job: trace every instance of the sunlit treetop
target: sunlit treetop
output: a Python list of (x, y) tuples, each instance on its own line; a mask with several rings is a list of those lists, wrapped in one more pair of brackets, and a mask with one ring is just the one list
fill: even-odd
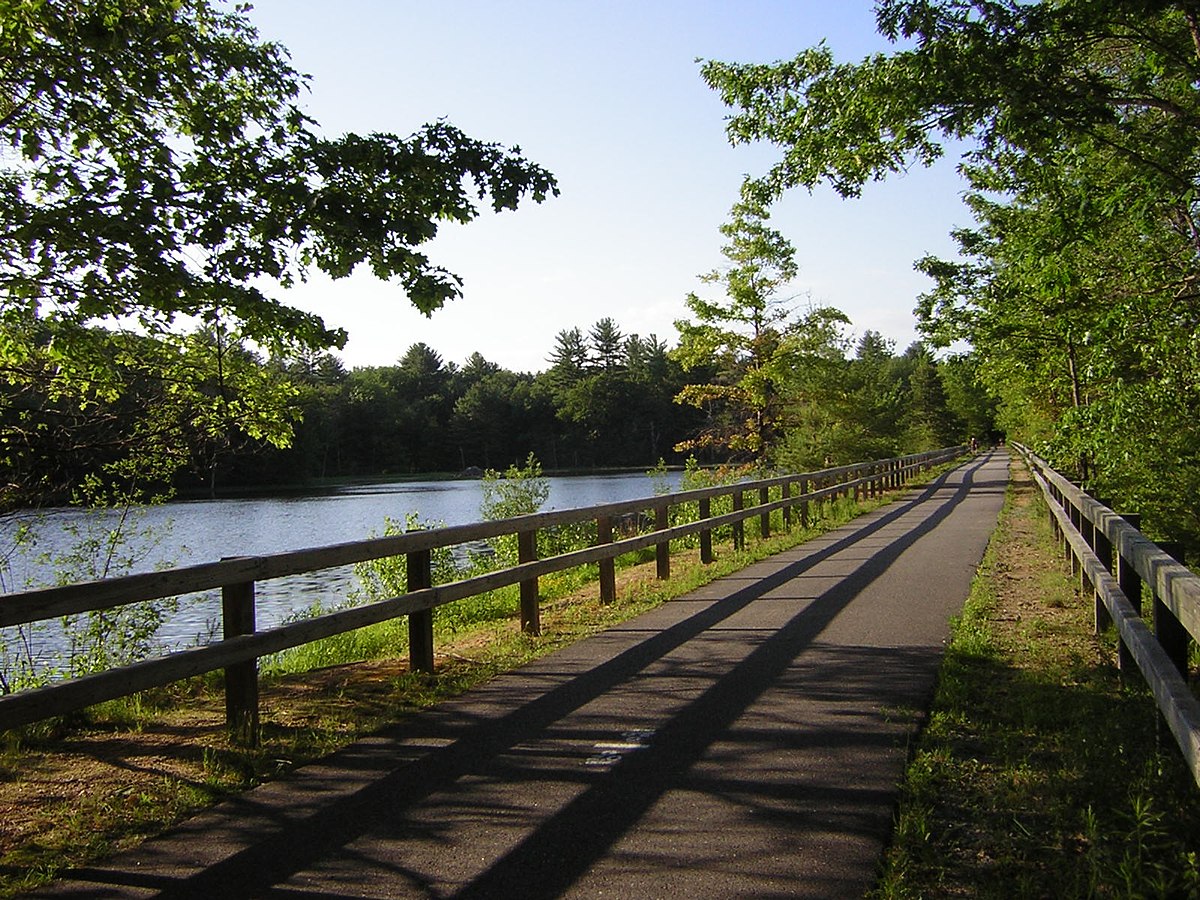
[(781, 157), (766, 175), (747, 181), (747, 194), (767, 201), (788, 188), (829, 184), (844, 196), (856, 196), (864, 185), (915, 164), (927, 165), (943, 154), (946, 140), (968, 139), (981, 161), (1012, 150), (1037, 155), (1084, 135), (1103, 140), (1140, 163), (1146, 177), (1180, 197), (1196, 184), (1195, 132), (1200, 123), (1200, 56), (1200, 8), (1193, 2), (1137, 2), (1133, 0), (1062, 0), (1037, 3), (1003, 0), (879, 0), (876, 10), (879, 32), (899, 44), (897, 50), (851, 63), (838, 63), (824, 43), (801, 51), (793, 59), (767, 65), (708, 61), (701, 74), (733, 110), (726, 129), (733, 143), (764, 141), (779, 147)]

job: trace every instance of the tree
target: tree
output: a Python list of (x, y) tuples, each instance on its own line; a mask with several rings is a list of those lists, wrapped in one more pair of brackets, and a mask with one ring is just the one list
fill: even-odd
[[(674, 402), (674, 398), (685, 386), (687, 378), (680, 364), (671, 357), (666, 343), (653, 334), (644, 339), (632, 334), (625, 341), (625, 356), (629, 376), (634, 387), (633, 396), (634, 403), (626, 414), (626, 432), (629, 449), (644, 448), (645, 455), (639, 452), (631, 457), (628, 464), (652, 464), (667, 457), (678, 442), (694, 430), (698, 411), (691, 407), (682, 407)], [(702, 367), (693, 371), (693, 377), (698, 378), (709, 375), (708, 371)]]
[(909, 46), (853, 64), (837, 64), (823, 45), (771, 67), (708, 62), (703, 75), (736, 110), (728, 125), (731, 141), (769, 140), (783, 156), (767, 173), (746, 183), (745, 196), (765, 201), (792, 187), (827, 183), (846, 196), (856, 195), (868, 182), (940, 156), (947, 140), (966, 140), (965, 174), (977, 227), (957, 232), (963, 260), (920, 262), (937, 284), (919, 306), (923, 330), (941, 344), (967, 339), (978, 359), (978, 379), (1001, 400), (997, 415), (1008, 434), (1025, 439), (1111, 496), (1139, 505), (1150, 528), (1168, 530), (1200, 547), (1199, 459), (1200, 430), (1183, 410), (1199, 403), (1200, 365), (1193, 347), (1200, 306), (1200, 8), (1195, 2), (881, 0), (876, 9), (880, 32)]
[(869, 57), (857, 64), (837, 64), (824, 44), (803, 51), (791, 60), (770, 65), (705, 62), (701, 74), (727, 104), (741, 110), (731, 117), (726, 131), (733, 143), (766, 140), (783, 149), (783, 159), (747, 187), (758, 197), (776, 196), (788, 187), (828, 183), (845, 196), (858, 195), (865, 183), (902, 170), (913, 162), (928, 164), (945, 152), (941, 140), (974, 137), (981, 158), (1017, 149), (1035, 155), (1060, 147), (1064, 135), (1105, 134), (1115, 148), (1145, 169), (1143, 175), (1181, 199), (1188, 195), (1197, 162), (1192, 151), (1197, 110), (1195, 91), (1200, 15), (1192, 2), (1150, 4), (1088, 0), (1029, 3), (1018, 0), (880, 0), (876, 6), (877, 27), (891, 41), (911, 41), (912, 48)]
[(906, 452), (925, 452), (953, 445), (961, 429), (961, 423), (957, 422), (949, 408), (946, 392), (940, 376), (939, 369), (928, 349), (921, 345), (917, 345), (909, 351), (913, 361), (903, 418), (904, 430), (903, 444)]
[(553, 411), (542, 408), (531, 394), (533, 376), (498, 369), (471, 385), (455, 403), (452, 424), (459, 450), (459, 463), (462, 468), (473, 465), (485, 469), (525, 457), (536, 448), (552, 443), (556, 425)]
[(982, 442), (993, 443), (1001, 437), (996, 424), (996, 398), (983, 385), (979, 376), (979, 357), (975, 354), (957, 354), (942, 360), (939, 366), (939, 371), (946, 393), (947, 403), (952, 413), (964, 426), (964, 431), (958, 438), (968, 440), (973, 437)]
[(299, 420), (295, 426), (291, 452), (264, 453), (268, 460), (262, 471), (254, 472), (250, 483), (259, 485), (273, 483), (300, 484), (312, 478), (325, 478), (342, 470), (342, 435), (346, 424), (348, 372), (340, 359), (330, 353), (301, 350), (294, 355), (274, 356), (271, 364), (296, 386)]
[(567, 386), (582, 377), (586, 370), (588, 361), (588, 348), (582, 332), (578, 327), (562, 330), (556, 335), (554, 348), (548, 360), (550, 364), (549, 374), (556, 387)]
[(59, 321), (93, 321), (130, 315), (147, 328), (161, 329), (181, 315), (203, 316), (220, 307), (250, 339), (268, 342), (289, 338), (324, 347), (345, 340), (311, 315), (269, 299), (253, 280), (263, 275), (289, 283), (310, 264), (337, 278), (366, 262), (379, 277), (399, 277), (414, 305), (428, 313), (459, 293), (459, 281), (415, 249), (436, 234), (438, 220), (468, 221), (478, 214), (464, 182), (471, 179), (496, 209), (512, 208), (527, 192), (539, 200), (556, 189), (552, 176), (514, 152), (471, 139), (444, 122), (426, 126), (408, 139), (386, 134), (323, 139), (295, 103), (304, 82), (279, 45), (260, 42), (243, 9), (221, 11), (205, 0), (81, 0), (72, 4), (23, 2), (8, 5), (0, 24), (0, 60), (6, 88), (0, 124), (8, 153), (0, 186), (0, 277), (6, 313)]
[(625, 365), (627, 361), (624, 355), (623, 336), (615, 321), (609, 317), (605, 317), (596, 322), (589, 335), (596, 365), (603, 370), (612, 371)]
[(120, 390), (120, 367), (112, 363), (106, 335), (91, 326), (134, 325), (142, 334), (172, 334), (182, 322), (196, 320), (271, 349), (288, 344), (322, 349), (345, 341), (317, 317), (271, 298), (263, 285), (271, 280), (287, 286), (313, 267), (338, 278), (364, 263), (380, 278), (397, 278), (412, 303), (428, 314), (461, 293), (461, 281), (419, 252), (443, 220), (466, 222), (478, 216), (476, 195), (497, 210), (514, 208), (525, 195), (540, 200), (557, 191), (553, 176), (512, 150), (474, 140), (444, 121), (427, 125), (409, 137), (382, 134), (323, 137), (296, 104), (305, 79), (290, 66), (282, 46), (260, 41), (242, 5), (228, 12), (205, 0), (83, 0), (69, 4), (21, 1), (0, 11), (0, 140), (6, 148), (0, 170), (0, 374), (17, 389), (31, 372), (51, 381), (37, 390), (61, 396), (102, 382), (107, 390)]
[(439, 354), (426, 344), (419, 342), (410, 346), (391, 373), (391, 382), (398, 402), (396, 410), (400, 454), (394, 462), (410, 471), (432, 471), (447, 465), (450, 446), (449, 425), (455, 398), (451, 393), (454, 372), (444, 362)]
[(675, 399), (705, 411), (710, 421), (695, 437), (676, 446), (678, 450), (715, 448), (763, 465), (782, 435), (783, 384), (808, 349), (813, 330), (846, 318), (834, 309), (811, 310), (804, 323), (788, 323), (793, 313), (780, 293), (797, 273), (794, 247), (777, 231), (767, 226), (767, 210), (756, 202), (744, 201), (734, 205), (730, 221), (719, 229), (730, 241), (721, 249), (729, 265), (701, 276), (703, 281), (720, 285), (726, 297), (711, 302), (691, 293), (685, 302), (696, 319), (675, 322), (682, 338), (676, 355), (685, 370), (711, 366), (716, 373), (712, 381), (686, 385)]
[(467, 359), (460, 371), (461, 378), (469, 385), (476, 383), (481, 380), (500, 371), (500, 365), (489, 361), (479, 352), (474, 352)]
[[(79, 345), (108, 355), (105, 364), (112, 377), (62, 388), (53, 371), (54, 356), (46, 352), (28, 353), (23, 369), (10, 373), (0, 399), (0, 470), (4, 485), (0, 503), (9, 508), (44, 501), (121, 505), (135, 498), (168, 494), (176, 472), (191, 469), (212, 488), (217, 468), (235, 451), (266, 445), (287, 446), (296, 414), (297, 386), (276, 367), (266, 366), (238, 332), (212, 326), (181, 335), (146, 336), (98, 329), (77, 339)], [(39, 340), (49, 344), (55, 333), (43, 329), (26, 337), (36, 352)]]
[(790, 402), (788, 435), (781, 456), (790, 469), (803, 470), (898, 455), (900, 445), (900, 423), (904, 386), (895, 362), (892, 345), (877, 332), (868, 330), (860, 338), (852, 360), (831, 360), (826, 367), (811, 372), (803, 387)]

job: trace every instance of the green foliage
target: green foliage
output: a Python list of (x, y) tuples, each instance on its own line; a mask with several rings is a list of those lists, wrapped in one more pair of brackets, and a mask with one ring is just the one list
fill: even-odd
[(905, 417), (905, 429), (903, 442), (906, 452), (925, 452), (953, 445), (956, 441), (960, 427), (954, 420), (949, 410), (945, 391), (938, 369), (928, 352), (917, 354), (909, 380), (909, 395)]
[(783, 433), (784, 386), (813, 365), (838, 355), (839, 327), (849, 321), (833, 308), (810, 309), (800, 320), (793, 320), (787, 301), (779, 294), (796, 275), (795, 249), (780, 233), (767, 225), (768, 212), (761, 204), (745, 202), (734, 205), (730, 222), (720, 228), (730, 242), (721, 249), (730, 265), (701, 276), (704, 281), (721, 285), (726, 298), (710, 302), (690, 293), (686, 302), (695, 319), (676, 322), (681, 338), (675, 357), (686, 370), (704, 369), (713, 372), (709, 381), (686, 385), (675, 400), (706, 412), (706, 423), (696, 436), (675, 446), (677, 451), (717, 449), (738, 459), (767, 464)]
[[(235, 361), (246, 341), (271, 351), (341, 346), (346, 336), (314, 315), (271, 298), (269, 284), (291, 285), (313, 267), (336, 279), (365, 264), (377, 277), (397, 280), (411, 302), (427, 314), (461, 294), (461, 281), (420, 252), (442, 221), (470, 222), (485, 198), (494, 210), (512, 209), (527, 196), (539, 201), (558, 191), (553, 176), (513, 151), (470, 138), (445, 121), (427, 125), (407, 138), (385, 133), (325, 138), (295, 104), (306, 80), (289, 65), (285, 48), (261, 41), (247, 18), (249, 5), (219, 6), (204, 0), (83, 0), (74, 3), (8, 2), (0, 12), (0, 65), (6, 86), (0, 112), (0, 310), (0, 409), (5, 425), (0, 459), (10, 471), (44, 463), (44, 434), (83, 423), (85, 432), (125, 432), (118, 450), (105, 440), (74, 455), (73, 464), (95, 473), (159, 487), (195, 453), (210, 474), (238, 431), (248, 439), (286, 445), (295, 416), (294, 401), (258, 368)], [(11, 507), (62, 487), (33, 474), (15, 482), (22, 496), (6, 498)], [(201, 352), (218, 357), (193, 372)], [(179, 332), (200, 322), (190, 339)]]
[[(549, 496), (549, 481), (543, 477), (541, 463), (530, 452), (523, 467), (513, 463), (502, 473), (489, 469), (483, 474), (480, 513), (483, 519), (493, 521), (531, 514), (539, 511)], [(518, 539), (516, 535), (505, 535), (492, 540), (491, 544), (500, 567), (516, 565), (518, 561)]]
[(1102, 492), (1142, 511), (1151, 530), (1185, 540), (1192, 554), (1200, 548), (1196, 422), (1200, 365), (1195, 346), (1200, 278), (1200, 75), (1200, 11), (1191, 3), (1134, 4), (1071, 0), (1051, 2), (919, 0), (883, 0), (876, 9), (880, 32), (903, 47), (850, 64), (836, 63), (823, 45), (771, 66), (706, 62), (702, 75), (734, 110), (727, 129), (732, 142), (770, 141), (782, 155), (768, 173), (745, 183), (744, 197), (764, 203), (790, 187), (829, 184), (844, 195), (857, 195), (868, 182), (937, 158), (952, 141), (966, 149), (962, 168), (976, 226), (956, 232), (962, 258), (918, 262), (936, 283), (917, 308), (925, 333), (939, 347), (966, 340), (976, 354), (972, 378), (947, 387), (947, 400), (973, 435), (980, 436), (980, 397), (965, 405), (977, 384), (1000, 401), (995, 413), (1005, 431), (1031, 444)]
[[(152, 656), (163, 649), (156, 638), (161, 625), (179, 609), (177, 597), (139, 602), (62, 617), (57, 624), (43, 621), (0, 629), (0, 694), (37, 687), (62, 678), (74, 678), (133, 663)], [(92, 509), (81, 519), (73, 519), (65, 526), (66, 550), (41, 554), (37, 562), (52, 571), (56, 586), (120, 576), (137, 570), (155, 553), (170, 533), (140, 525), (144, 510), (126, 503), (117, 510)], [(36, 549), (36, 526), (19, 530), (12, 553), (33, 554)], [(45, 585), (22, 585), (27, 588)], [(8, 571), (7, 558), (3, 570)]]
[[(396, 556), (354, 564), (354, 570), (361, 588), (351, 596), (351, 603), (375, 602), (400, 596), (408, 592), (407, 569), (407, 557)], [(431, 555), (431, 571), (433, 584), (439, 584), (454, 580), (458, 576), (459, 568), (453, 556), (452, 548), (442, 547), (434, 550)], [(414, 513), (409, 513), (403, 523), (389, 518), (385, 519), (383, 536), (392, 536), (432, 528), (443, 527), (442, 523), (425, 523)]]
[(654, 495), (659, 496), (665, 495), (671, 493), (673, 489), (668, 479), (668, 468), (664, 459), (660, 457), (656, 465), (651, 469), (647, 471), (646, 475), (650, 478)]
[[(145, 601), (64, 617), (61, 625), (67, 641), (62, 675), (76, 677), (136, 662), (149, 657), (161, 648), (156, 639), (159, 628), (178, 608), (178, 598), (164, 598), (159, 600)], [(116, 523), (111, 523), (103, 511), (91, 510), (84, 520), (67, 526), (71, 539), (69, 550), (45, 560), (53, 567), (57, 584), (62, 585), (119, 576), (134, 571), (161, 543), (168, 535), (137, 524), (142, 513), (127, 505), (120, 509)]]
[(274, 345), (288, 339), (318, 347), (344, 340), (314, 316), (270, 300), (251, 280), (265, 275), (288, 284), (310, 264), (337, 278), (364, 262), (381, 278), (398, 277), (413, 303), (427, 313), (459, 294), (459, 280), (414, 249), (434, 236), (439, 220), (471, 221), (478, 213), (466, 181), (497, 210), (513, 208), (526, 193), (540, 200), (557, 189), (551, 175), (514, 152), (477, 142), (445, 122), (428, 125), (407, 139), (388, 134), (323, 138), (295, 104), (305, 79), (288, 64), (285, 48), (260, 41), (243, 8), (221, 9), (204, 0), (93, 0), (69, 5), (32, 3), (7, 6), (0, 22), (0, 56), (9, 88), (0, 123), (9, 152), (0, 204), (7, 314), (79, 322), (129, 315), (156, 331), (182, 314), (202, 317), (221, 307), (252, 339)]
[(218, 324), (184, 334), (150, 337), (97, 328), (78, 329), (65, 356), (51, 332), (39, 327), (35, 346), (26, 346), (20, 366), (6, 369), (0, 364), (0, 471), (5, 475), (0, 495), (0, 508), (34, 505), (45, 500), (114, 506), (162, 496), (170, 491), (175, 473), (190, 469), (212, 488), (218, 469), (235, 452), (256, 446), (288, 446), (298, 389), (246, 347), (243, 336)]
[(489, 469), (483, 475), (480, 513), (483, 519), (491, 521), (536, 513), (549, 497), (549, 483), (543, 475), (540, 463), (531, 452), (522, 467), (512, 463), (503, 473)]
[(591, 344), (594, 350), (595, 365), (602, 370), (611, 371), (623, 367), (626, 361), (625, 356), (624, 337), (616, 323), (611, 317), (605, 317), (597, 321), (590, 333)]
[(586, 337), (579, 328), (560, 332), (549, 360), (551, 367), (537, 379), (546, 387), (559, 424), (567, 430), (560, 451), (569, 455), (570, 465), (640, 465), (655, 458), (675, 442), (672, 436), (686, 434), (692, 417), (681, 415), (672, 398), (687, 379), (680, 366), (668, 356), (667, 346), (655, 336), (623, 335), (613, 320), (605, 317), (596, 323)]

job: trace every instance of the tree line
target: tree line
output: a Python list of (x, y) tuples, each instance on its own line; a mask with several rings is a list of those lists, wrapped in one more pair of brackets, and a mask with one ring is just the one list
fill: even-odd
[[(918, 343), (899, 353), (877, 332), (868, 331), (852, 345), (838, 327), (808, 338), (809, 353), (780, 375), (772, 396), (770, 441), (749, 436), (744, 404), (726, 390), (750, 361), (734, 354), (699, 360), (686, 339), (673, 347), (655, 336), (626, 335), (607, 317), (587, 328), (561, 330), (539, 373), (514, 372), (473, 353), (462, 365), (446, 361), (426, 343), (414, 343), (394, 365), (346, 368), (332, 352), (266, 356), (230, 334), (204, 328), (175, 341), (104, 333), (96, 339), (122, 348), (121, 390), (78, 407), (73, 400), (27, 386), (0, 390), (0, 418), (7, 441), (3, 465), (9, 508), (68, 502), (117, 502), (173, 495), (214, 496), (221, 492), (505, 468), (532, 455), (550, 470), (650, 469), (660, 462), (745, 465), (757, 468), (815, 468), (994, 437), (991, 402), (975, 383), (976, 363), (971, 357), (936, 358)], [(796, 327), (811, 328), (814, 312), (794, 315)]]
[(394, 365), (345, 368), (333, 354), (259, 361), (259, 365), (290, 392), (298, 415), (290, 442), (282, 447), (242, 434), (218, 448), (203, 447), (175, 477), (175, 485), (189, 493), (220, 489), (327, 483), (341, 479), (393, 477), (507, 468), (532, 454), (550, 470), (648, 469), (662, 462), (679, 466), (693, 456), (699, 463), (811, 468), (934, 448), (993, 435), (990, 401), (973, 385), (974, 365), (968, 357), (937, 359), (920, 343), (899, 354), (877, 333), (868, 331), (854, 346), (834, 333), (819, 364), (796, 372), (780, 393), (782, 427), (769, 455), (758, 457), (702, 438), (712, 428), (736, 431), (743, 423), (738, 405), (714, 399), (698, 407), (689, 402), (690, 392), (720, 382), (719, 364), (683, 365), (681, 351), (654, 336), (623, 335), (613, 319), (604, 318), (589, 329), (561, 330), (547, 356), (547, 367), (538, 373), (514, 372), (473, 353), (461, 366), (447, 361), (426, 343), (414, 343)]

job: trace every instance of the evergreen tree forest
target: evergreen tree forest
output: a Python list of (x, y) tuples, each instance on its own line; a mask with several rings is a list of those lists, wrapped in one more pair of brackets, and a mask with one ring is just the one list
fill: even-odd
[[(736, 431), (742, 420), (737, 404), (713, 396), (698, 407), (686, 402), (689, 392), (723, 384), (718, 364), (683, 366), (680, 349), (652, 336), (623, 335), (614, 321), (605, 318), (591, 327), (563, 330), (548, 350), (546, 368), (538, 373), (513, 372), (474, 354), (458, 365), (423, 343), (414, 343), (394, 365), (347, 368), (331, 353), (268, 357), (242, 346), (227, 350), (223, 382), (209, 381), (181, 408), (177, 399), (170, 411), (186, 421), (238, 403), (242, 391), (274, 396), (290, 427), (285, 440), (239, 425), (213, 430), (176, 422), (164, 430), (176, 441), (172, 463), (147, 490), (193, 496), (329, 484), (345, 481), (505, 468), (533, 454), (548, 470), (649, 469), (660, 461), (679, 466), (693, 456), (699, 463), (784, 468), (815, 468), (993, 437), (990, 401), (975, 388), (970, 358), (936, 359), (919, 343), (899, 353), (877, 333), (868, 331), (853, 343), (831, 330), (820, 355), (794, 370), (779, 390), (778, 435), (767, 456), (697, 439), (708, 431)], [(120, 450), (109, 443), (110, 431), (128, 426), (129, 417), (161, 414), (157, 401), (167, 386), (142, 371), (135, 386), (110, 408), (95, 403), (83, 414), (59, 408), (72, 436), (70, 446), (61, 443), (64, 430), (32, 431), (21, 453), (9, 452), (8, 483), (25, 483), (22, 495), (43, 503), (71, 501), (73, 487), (118, 459)], [(54, 406), (49, 397), (9, 399), (45, 416)], [(194, 337), (192, 354), (214, 353), (218, 340), (209, 333)]]

